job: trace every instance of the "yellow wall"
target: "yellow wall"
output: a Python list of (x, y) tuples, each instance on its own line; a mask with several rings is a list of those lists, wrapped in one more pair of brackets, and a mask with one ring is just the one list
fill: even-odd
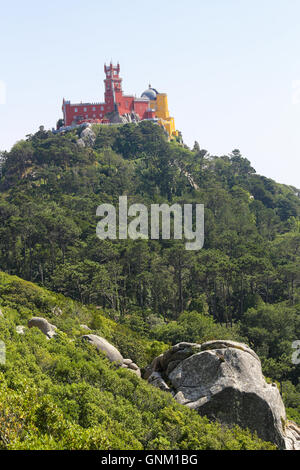
[(158, 93), (155, 101), (150, 101), (150, 108), (156, 110), (156, 116), (161, 124), (166, 130), (169, 136), (177, 136), (178, 134), (175, 127), (175, 121), (173, 117), (170, 117), (168, 106), (167, 94), (163, 93)]
[(157, 117), (162, 119), (167, 120), (170, 116), (169, 117), (168, 102), (167, 95), (165, 94), (158, 94), (157, 97), (156, 102), (157, 100)]

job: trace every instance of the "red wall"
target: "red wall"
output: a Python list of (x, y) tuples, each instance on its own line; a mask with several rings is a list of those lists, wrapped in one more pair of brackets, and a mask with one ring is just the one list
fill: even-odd
[[(65, 111), (64, 115), (65, 121), (65, 125), (68, 126), (75, 122), (79, 119), (81, 123), (82, 122), (87, 119), (103, 119), (107, 111), (107, 107), (105, 103), (100, 103), (96, 104), (64, 104), (63, 109), (65, 106)], [(83, 117), (80, 119), (78, 118)]]
[[(100, 120), (104, 119), (105, 114), (115, 110), (115, 103), (120, 115), (122, 115), (133, 112), (133, 111), (139, 115), (140, 119), (145, 119), (149, 117), (149, 113), (147, 113), (149, 106), (149, 102), (136, 99), (132, 96), (123, 96), (121, 85), (121, 80), (119, 77), (119, 64), (116, 68), (111, 64), (107, 67), (105, 66), (106, 79), (104, 80), (105, 86), (105, 103), (90, 103), (86, 104), (82, 103), (78, 104), (73, 104), (68, 101), (63, 100), (63, 110), (66, 127), (74, 123), (80, 123), (91, 120)], [(152, 113), (150, 117), (154, 117)]]
[(141, 119), (143, 119), (146, 112), (149, 107), (149, 102), (147, 101), (134, 101), (134, 111), (138, 114)]

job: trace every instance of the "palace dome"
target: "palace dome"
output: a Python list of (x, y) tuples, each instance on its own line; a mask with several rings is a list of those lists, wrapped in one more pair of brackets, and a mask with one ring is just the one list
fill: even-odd
[(149, 85), (149, 88), (143, 92), (141, 96), (142, 98), (146, 98), (153, 101), (156, 100), (156, 95), (158, 94), (157, 90), (156, 90)]

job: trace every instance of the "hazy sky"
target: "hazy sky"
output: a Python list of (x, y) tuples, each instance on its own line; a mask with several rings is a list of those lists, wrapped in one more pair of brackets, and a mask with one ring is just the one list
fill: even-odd
[(104, 0), (0, 1), (0, 148), (9, 149), (16, 141), (37, 130), (40, 124), (52, 129), (61, 115), (61, 106), (63, 97), (72, 101), (103, 101), (103, 63), (111, 60), (120, 62), (124, 91), (139, 96), (150, 83), (160, 91), (168, 93), (170, 111), (187, 144), (192, 145), (195, 140), (212, 154), (223, 155), (238, 147), (259, 172), (280, 182), (300, 187), (300, 0), (126, 0)]

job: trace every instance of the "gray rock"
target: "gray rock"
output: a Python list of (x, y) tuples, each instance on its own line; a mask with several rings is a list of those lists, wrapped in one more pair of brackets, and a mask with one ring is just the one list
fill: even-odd
[(118, 111), (114, 111), (110, 113), (109, 113), (108, 117), (110, 122), (116, 124), (123, 124), (127, 122), (127, 121), (125, 117), (120, 115)]
[(144, 379), (149, 379), (149, 378), (154, 371), (159, 371), (163, 369), (161, 365), (161, 361), (164, 355), (165, 354), (161, 354), (161, 355), (155, 358), (154, 359), (151, 364), (150, 366), (146, 367), (144, 374)]
[(141, 119), (137, 113), (133, 112), (131, 114), (131, 118), (132, 122), (133, 122), (137, 123), (141, 121)]
[(94, 144), (96, 139), (96, 136), (92, 129), (90, 127), (86, 127), (81, 133), (80, 135), (80, 139), (77, 142), (77, 144), (83, 147), (85, 146), (92, 147), (93, 147)]
[(300, 427), (295, 423), (291, 421), (286, 422), (285, 430), (286, 440), (285, 438), (286, 445), (286, 449), (289, 450), (300, 450)]
[(16, 333), (22, 335), (24, 335), (26, 330), (26, 327), (22, 325), (17, 325), (16, 328)]
[(165, 381), (162, 376), (159, 372), (154, 372), (149, 376), (148, 381), (149, 383), (158, 388), (162, 390), (167, 392), (171, 392), (171, 390), (170, 388)]
[(62, 311), (60, 307), (56, 306), (52, 309), (52, 313), (57, 316), (61, 316), (63, 312)]
[(88, 326), (84, 324), (80, 324), (80, 328), (85, 330), (88, 331), (92, 331)]
[(246, 344), (223, 340), (217, 340), (198, 345), (190, 343), (179, 343), (154, 360), (146, 373), (149, 383), (163, 390), (173, 392), (175, 399), (181, 404), (196, 410), (200, 414), (228, 425), (238, 425), (257, 433), (261, 439), (275, 443), (281, 449), (300, 449), (300, 429), (294, 424), (289, 424), (286, 419), (285, 408), (278, 389), (276, 385), (267, 383), (262, 373), (260, 359)]
[(133, 363), (134, 362), (130, 359), (124, 359), (123, 362), (123, 364), (127, 365), (128, 367), (128, 365)]
[(4, 315), (1, 309), (0, 310), (0, 318), (4, 318)]
[(208, 350), (221, 349), (229, 347), (239, 349), (250, 354), (259, 361), (261, 361), (260, 360), (256, 353), (251, 349), (246, 344), (228, 340), (220, 340), (214, 341), (216, 340), (212, 341), (209, 341), (205, 343), (201, 344), (201, 351)]
[(179, 360), (169, 361), (166, 371), (166, 374), (167, 376), (178, 366), (181, 361)]
[(141, 373), (140, 368), (130, 359), (128, 358), (123, 360), (123, 363), (121, 367), (126, 368), (131, 371), (135, 373), (141, 378)]
[(140, 378), (141, 378), (141, 372), (139, 368), (135, 370), (134, 370), (130, 368), (126, 369), (134, 373)]
[(51, 324), (45, 319), (41, 317), (32, 317), (28, 322), (28, 326), (29, 328), (36, 327), (40, 329), (41, 332), (45, 334), (48, 339), (50, 339), (56, 335), (57, 333), (57, 328), (56, 326)]
[(84, 140), (80, 138), (80, 139), (77, 140), (77, 143), (78, 147), (83, 148), (87, 147), (86, 146)]
[[(132, 368), (131, 366), (133, 363), (130, 359), (125, 359), (123, 363), (120, 367), (123, 368), (127, 369), (127, 370), (132, 372), (136, 374), (140, 379), (141, 377), (141, 372), (138, 366), (134, 365), (136, 366), (136, 368)], [(127, 362), (131, 361), (130, 363), (125, 363), (126, 360)]]
[(99, 336), (92, 334), (87, 334), (89, 335), (84, 335), (82, 338), (87, 341), (91, 344), (96, 347), (98, 351), (102, 351), (107, 357), (111, 362), (115, 362), (119, 364), (123, 364), (123, 358), (120, 352), (112, 345), (106, 340), (103, 338)]

